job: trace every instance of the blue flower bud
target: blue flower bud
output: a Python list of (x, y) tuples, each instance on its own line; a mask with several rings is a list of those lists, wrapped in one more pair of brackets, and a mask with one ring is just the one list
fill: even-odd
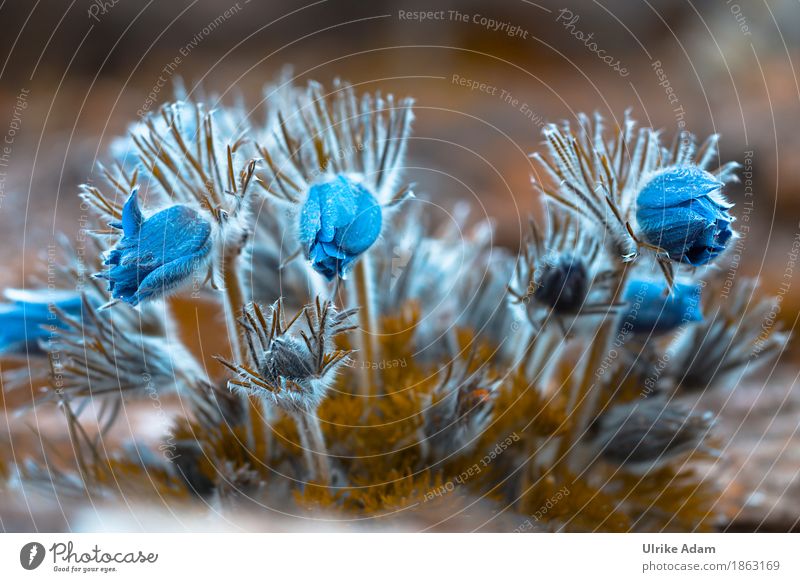
[(649, 243), (664, 249), (672, 260), (696, 266), (704, 265), (715, 259), (725, 248), (733, 234), (730, 225), (733, 220), (728, 211), (733, 205), (727, 202), (719, 191), (724, 184), (707, 172), (695, 166), (672, 166), (661, 171), (648, 181), (638, 194), (636, 216), (643, 238)]
[(184, 205), (174, 205), (145, 219), (138, 205), (135, 189), (123, 209), (121, 222), (110, 225), (123, 231), (123, 236), (108, 254), (105, 262), (110, 268), (96, 276), (109, 280), (108, 288), (113, 297), (124, 301), (134, 306), (144, 300), (156, 298), (188, 280), (208, 256), (211, 248), (211, 225), (193, 209)]
[(78, 316), (81, 312), (81, 295), (73, 292), (53, 292), (48, 290), (28, 291), (8, 289), (5, 294), (11, 303), (0, 304), (0, 353), (23, 353), (27, 350), (37, 351), (39, 341), (47, 339), (53, 328), (63, 329), (64, 325), (58, 318), (52, 308), (56, 307), (71, 316)]
[(622, 329), (637, 334), (650, 334), (657, 335), (670, 332), (685, 323), (703, 321), (701, 306), (701, 285), (675, 283), (671, 295), (665, 281), (654, 281), (632, 280), (623, 295), (627, 305), (620, 323)]
[(312, 186), (301, 211), (299, 234), (306, 256), (311, 262), (313, 268), (330, 280), (337, 276), (344, 277), (357, 257), (368, 249), (377, 239), (380, 234), (382, 222), (381, 208), (372, 194), (362, 185), (340, 175), (330, 181)]

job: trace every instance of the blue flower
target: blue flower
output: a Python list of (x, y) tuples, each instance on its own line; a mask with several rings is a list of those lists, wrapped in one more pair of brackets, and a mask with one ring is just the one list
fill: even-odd
[(56, 307), (73, 317), (81, 314), (81, 297), (78, 293), (65, 291), (55, 292), (48, 290), (33, 291), (9, 289), (5, 291), (5, 296), (12, 302), (0, 304), (0, 353), (23, 353), (28, 350), (38, 350), (39, 342), (48, 338), (54, 328), (64, 329), (64, 325), (51, 308)]
[(306, 256), (311, 262), (313, 268), (330, 280), (337, 276), (344, 277), (355, 259), (369, 248), (377, 239), (380, 234), (382, 221), (381, 208), (372, 194), (362, 185), (341, 175), (330, 181), (312, 186), (301, 211), (299, 234)]
[(657, 335), (670, 332), (685, 323), (703, 321), (701, 305), (701, 285), (675, 283), (671, 295), (665, 281), (632, 280), (627, 288), (624, 295), (627, 306), (620, 324), (622, 330), (637, 334), (650, 334)]
[(733, 205), (727, 202), (719, 192), (723, 184), (712, 175), (696, 166), (673, 166), (663, 170), (648, 181), (638, 194), (636, 215), (643, 238), (648, 242), (665, 250), (672, 260), (696, 266), (704, 265), (715, 259), (725, 248), (733, 234), (730, 225), (733, 220), (728, 211)]
[(108, 288), (113, 297), (135, 306), (144, 300), (155, 298), (178, 286), (189, 278), (205, 260), (211, 249), (211, 225), (194, 210), (184, 205), (176, 205), (163, 210), (145, 219), (138, 205), (137, 194), (135, 189), (123, 209), (121, 222), (110, 224), (115, 228), (123, 230), (123, 236), (107, 256), (105, 262), (110, 268), (96, 276), (109, 280)]

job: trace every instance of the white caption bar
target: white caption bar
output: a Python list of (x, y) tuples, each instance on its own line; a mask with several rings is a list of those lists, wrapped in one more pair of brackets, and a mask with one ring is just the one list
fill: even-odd
[(577, 579), (625, 581), (630, 580), (800, 580), (799, 536), (772, 534), (716, 534), (694, 535), (672, 534), (504, 534), (181, 534), (0, 534), (0, 580), (112, 580), (116, 581), (169, 580), (171, 575), (179, 582), (214, 580), (228, 582), (241, 575), (262, 580), (388, 581), (429, 580), (489, 580)]

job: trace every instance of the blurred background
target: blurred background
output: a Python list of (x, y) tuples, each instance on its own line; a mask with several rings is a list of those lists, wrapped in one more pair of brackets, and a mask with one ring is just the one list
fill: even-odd
[[(444, 212), (457, 200), (465, 200), (498, 223), (497, 243), (516, 249), (536, 202), (529, 183), (533, 169), (528, 154), (540, 147), (543, 124), (597, 110), (614, 124), (628, 107), (641, 123), (662, 128), (668, 140), (681, 128), (699, 135), (721, 133), (721, 161), (736, 160), (743, 164), (743, 182), (727, 191), (739, 211), (749, 207), (751, 230), (740, 244), (738, 273), (761, 276), (763, 294), (778, 295), (785, 280), (794, 238), (800, 234), (800, 122), (800, 85), (795, 64), (800, 56), (800, 5), (797, 0), (692, 2), (688, 0), (606, 0), (591, 2), (538, 0), (320, 1), (308, 2), (241, 0), (41, 0), (0, 2), (0, 210), (0, 240), (3, 256), (0, 284), (22, 286), (56, 232), (78, 233), (82, 214), (76, 197), (78, 184), (95, 179), (97, 161), (106, 160), (105, 149), (142, 111), (155, 109), (172, 97), (174, 84), (181, 83), (190, 94), (202, 89), (228, 103), (243, 97), (252, 107), (255, 121), (263, 119), (263, 87), (290, 64), (298, 78), (328, 81), (339, 76), (363, 88), (417, 98), (416, 130), (409, 149), (409, 164), (418, 195), (436, 202)], [(800, 395), (795, 388), (799, 350), (791, 345), (777, 367), (755, 384), (716, 396), (724, 433), (735, 435), (729, 467), (719, 467), (731, 529), (787, 530), (797, 527), (800, 492), (800, 450), (797, 437)], [(790, 274), (777, 314), (787, 329), (795, 328), (800, 302)]]

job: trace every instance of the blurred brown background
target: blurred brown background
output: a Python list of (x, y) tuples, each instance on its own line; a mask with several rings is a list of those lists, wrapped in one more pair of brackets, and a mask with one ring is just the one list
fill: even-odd
[[(681, 123), (699, 136), (721, 132), (722, 159), (746, 163), (755, 193), (750, 232), (744, 244), (740, 273), (761, 274), (763, 292), (776, 295), (787, 265), (792, 240), (800, 231), (800, 165), (795, 161), (800, 145), (800, 82), (797, 73), (800, 50), (800, 5), (796, 0), (691, 2), (682, 0), (604, 0), (599, 2), (504, 0), (363, 1), (327, 0), (304, 2), (244, 0), (52, 0), (3, 2), (0, 7), (0, 135), (0, 242), (5, 252), (0, 284), (17, 285), (36, 268), (31, 261), (45, 249), (55, 229), (74, 234), (79, 229), (78, 184), (93, 178), (95, 160), (106, 160), (105, 149), (158, 89), (154, 107), (170, 99), (172, 83), (181, 78), (190, 93), (200, 84), (229, 102), (241, 95), (255, 106), (262, 98), (262, 87), (289, 64), (300, 77), (327, 81), (339, 75), (368, 90), (379, 89), (417, 98), (417, 122), (409, 160), (418, 195), (439, 203), (444, 213), (456, 199), (470, 200), (475, 208), (499, 221), (498, 243), (515, 248), (535, 203), (528, 179), (533, 169), (527, 156), (540, 146), (542, 124), (596, 109), (614, 122), (629, 106), (639, 121), (663, 129), (669, 140)], [(795, 451), (799, 397), (794, 389), (796, 358), (787, 358), (771, 380), (718, 402), (736, 437), (742, 463), (732, 460), (730, 514), (744, 527), (785, 528), (798, 513), (780, 505), (800, 498), (800, 459)], [(796, 326), (800, 295), (793, 287), (784, 297), (779, 316), (788, 329)], [(743, 184), (727, 192), (742, 208)], [(424, 22), (409, 14), (417, 11), (436, 12)], [(484, 90), (464, 87), (461, 78), (485, 85)], [(738, 430), (741, 415), (747, 417), (746, 430)], [(757, 443), (761, 456), (749, 457)], [(595, 51), (613, 61), (609, 67)]]

